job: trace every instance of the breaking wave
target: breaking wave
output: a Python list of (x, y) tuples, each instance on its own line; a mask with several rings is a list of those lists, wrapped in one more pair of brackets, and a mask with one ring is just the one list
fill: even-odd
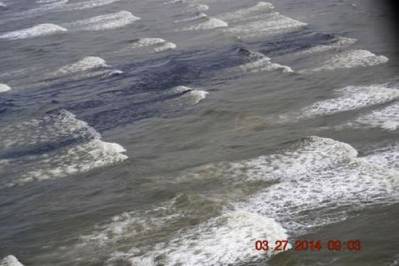
[(7, 256), (0, 261), (0, 266), (23, 266), (23, 264), (19, 262), (17, 258), (15, 256), (11, 255)]
[(350, 50), (348, 51), (342, 52), (338, 54), (333, 56), (322, 64), (322, 66), (310, 70), (311, 72), (315, 72), (328, 70), (343, 69), (353, 68), (358, 67), (362, 67), (373, 66), (385, 63), (389, 61), (388, 57), (382, 56), (378, 56), (366, 50)]
[(150, 48), (154, 50), (152, 51), (158, 52), (162, 52), (164, 51), (176, 49), (176, 44), (171, 42), (167, 42), (166, 40), (159, 38), (142, 38), (135, 40), (130, 46), (130, 48)]
[(307, 25), (307, 24), (291, 18), (284, 16), (277, 12), (271, 12), (270, 14), (261, 20), (252, 21), (247, 23), (237, 25), (229, 28), (224, 31), (240, 36), (238, 37), (245, 36), (252, 36), (268, 34), (276, 34), (299, 29)]
[(120, 28), (130, 24), (141, 19), (138, 17), (134, 16), (131, 12), (127, 11), (121, 11), (119, 12), (97, 16), (87, 19), (79, 20), (75, 22), (71, 23), (65, 24), (66, 27), (79, 31), (96, 31), (103, 30)]
[(192, 104), (197, 104), (206, 98), (209, 93), (206, 91), (194, 89), (187, 87), (183, 86), (179, 86), (172, 89), (173, 92), (178, 94), (182, 94), (181, 98), (187, 99), (188, 102)]
[(361, 116), (356, 119), (354, 123), (348, 123), (352, 126), (359, 127), (359, 126), (376, 128), (378, 127), (386, 130), (393, 131), (399, 129), (399, 103), (397, 102), (384, 108), (375, 110), (367, 114)]
[(219, 28), (223, 28), (228, 27), (228, 25), (225, 21), (215, 18), (208, 17), (204, 18), (204, 21), (192, 26), (187, 27), (182, 29), (182, 31), (186, 31), (203, 30), (209, 30)]
[(67, 31), (67, 29), (57, 25), (48, 23), (46, 24), (41, 24), (28, 28), (20, 30), (10, 32), (0, 35), (0, 39), (5, 39), (14, 40), (21, 39), (34, 38), (36, 37), (50, 35)]
[(230, 22), (231, 21), (235, 21), (233, 22), (251, 19), (253, 19), (254, 16), (272, 11), (274, 7), (271, 3), (265, 2), (260, 2), (254, 6), (230, 12), (223, 14), (217, 16), (217, 18)]
[(324, 115), (329, 115), (341, 112), (349, 111), (367, 107), (385, 103), (399, 98), (399, 90), (396, 88), (390, 88), (384, 85), (373, 85), (371, 86), (351, 86), (340, 89), (336, 91), (339, 97), (318, 102), (315, 103), (310, 106), (303, 109), (301, 113), (303, 118), (307, 118)]
[(93, 169), (106, 166), (126, 160), (127, 156), (123, 154), (126, 150), (118, 144), (105, 142), (101, 140), (101, 135), (86, 123), (78, 119), (71, 113), (67, 111), (61, 111), (57, 113), (48, 115), (40, 119), (36, 119), (6, 127), (0, 130), (1, 140), (0, 144), (4, 148), (0, 155), (0, 167), (3, 174), (2, 187), (7, 186), (21, 185), (30, 182), (63, 177), (79, 173), (87, 172)]
[(0, 93), (10, 91), (11, 89), (8, 85), (0, 83)]
[(105, 68), (109, 67), (104, 59), (103, 59), (99, 57), (88, 56), (83, 58), (77, 62), (62, 67), (53, 73), (53, 75), (58, 76), (67, 75), (85, 71), (87, 71), (101, 68)]

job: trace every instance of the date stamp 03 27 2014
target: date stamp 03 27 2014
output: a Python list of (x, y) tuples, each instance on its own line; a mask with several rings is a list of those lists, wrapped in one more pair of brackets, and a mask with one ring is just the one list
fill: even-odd
[(255, 243), (255, 249), (258, 251), (267, 251), (280, 252), (288, 250), (292, 246), (293, 251), (301, 251), (299, 252), (308, 251), (314, 251), (318, 252), (324, 250), (335, 252), (358, 252), (362, 250), (362, 244), (360, 240), (349, 240), (345, 241), (337, 240), (329, 240), (325, 241), (319, 240), (297, 240), (291, 245), (288, 240), (277, 240), (272, 243), (266, 240), (257, 240)]

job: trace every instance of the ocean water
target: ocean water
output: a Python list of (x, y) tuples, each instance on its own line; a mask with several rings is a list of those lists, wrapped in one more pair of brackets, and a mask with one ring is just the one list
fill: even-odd
[[(399, 88), (397, 43), (390, 22), (392, 13), (386, 7), (371, 0), (272, 0), (268, 2), (228, 0), (2, 0), (0, 4), (0, 257), (0, 265), (135, 265), (196, 266), (223, 265), (355, 265), (399, 265)], [(295, 251), (295, 240), (361, 240), (362, 251)], [(288, 250), (284, 252), (260, 252), (255, 249), (256, 240), (268, 240), (273, 247), (276, 240), (289, 240)]]

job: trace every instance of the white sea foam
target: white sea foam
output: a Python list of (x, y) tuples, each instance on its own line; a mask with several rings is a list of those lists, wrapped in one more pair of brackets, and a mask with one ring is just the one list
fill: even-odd
[(362, 158), (372, 164), (378, 165), (387, 169), (392, 169), (399, 170), (399, 144), (398, 142), (379, 148), (370, 154), (369, 153), (366, 157)]
[[(96, 168), (110, 165), (127, 159), (124, 148), (118, 144), (105, 142), (101, 140), (101, 135), (86, 123), (78, 119), (72, 114), (66, 111), (59, 112), (61, 113), (46, 116), (41, 119), (37, 119), (10, 126), (0, 130), (0, 134), (2, 138), (2, 146), (6, 148), (3, 152), (0, 162), (0, 167), (3, 173), (4, 178), (7, 183), (1, 186), (8, 186), (21, 185), (27, 182), (58, 178), (89, 171)], [(8, 136), (8, 132), (13, 132), (12, 137)]]
[(17, 258), (15, 256), (11, 255), (7, 256), (0, 261), (0, 266), (23, 266), (23, 264), (19, 262)]
[[(373, 66), (385, 63), (389, 61), (388, 57), (382, 56), (378, 56), (366, 50), (351, 50), (342, 52), (332, 57), (326, 61), (319, 67), (309, 70), (314, 72), (339, 69), (345, 69), (359, 67), (364, 67)], [(310, 72), (306, 70), (303, 72)]]
[[(273, 244), (276, 240), (287, 239), (286, 232), (278, 223), (271, 219), (244, 211), (233, 211), (212, 219), (186, 232), (182, 232), (169, 241), (157, 244), (154, 249), (140, 256), (134, 256), (135, 250), (125, 253), (116, 253), (113, 258), (108, 263), (113, 266), (115, 261), (121, 260), (137, 266), (152, 265), (180, 265), (184, 266), (195, 265), (231, 265), (248, 262), (258, 259), (262, 259), (266, 255), (270, 256), (273, 252), (260, 252), (255, 250), (254, 245), (255, 241), (259, 239), (269, 240)], [(272, 248), (275, 246), (271, 244)]]
[(306, 49), (305, 50), (289, 54), (292, 56), (304, 56), (313, 55), (313, 54), (325, 52), (336, 49), (341, 49), (352, 45), (357, 42), (357, 39), (342, 37), (338, 37), (333, 43), (329, 44), (316, 45), (316, 46)]
[(302, 28), (307, 25), (307, 24), (291, 18), (282, 15), (277, 12), (272, 12), (261, 20), (253, 21), (228, 28), (225, 31), (239, 36), (244, 35), (248, 35), (271, 34), (280, 33), (297, 29)]
[(209, 17), (204, 19), (206, 20), (195, 25), (187, 27), (182, 29), (182, 31), (203, 30), (209, 30), (219, 28), (223, 28), (228, 27), (228, 25), (225, 21), (215, 18), (213, 18)]
[(0, 7), (7, 7), (7, 6), (4, 2), (0, 2)]
[(27, 168), (24, 173), (19, 175), (17, 179), (6, 186), (21, 185), (28, 182), (59, 178), (74, 174), (87, 172), (93, 169), (111, 165), (126, 160), (127, 156), (122, 153), (126, 151), (120, 144), (104, 142), (99, 139), (95, 139), (91, 141), (83, 144), (74, 146), (60, 153), (55, 154), (51, 156), (45, 155), (36, 157), (34, 164), (27, 163), (22, 166)]
[(164, 44), (166, 41), (164, 39), (160, 38), (141, 38), (139, 39), (138, 39), (129, 47), (133, 48), (137, 48), (153, 46), (161, 44)]
[(361, 116), (356, 119), (354, 123), (349, 123), (350, 126), (360, 127), (358, 126), (367, 127), (379, 127), (383, 129), (393, 131), (399, 129), (399, 103), (396, 102), (384, 108), (375, 110), (367, 114)]
[(247, 8), (241, 9), (240, 9), (236, 11), (230, 12), (223, 14), (217, 16), (217, 18), (224, 20), (228, 22), (233, 21), (238, 21), (251, 19), (252, 16), (266, 12), (271, 12), (274, 8), (274, 7), (271, 3), (265, 2), (260, 2), (253, 6)]
[(290, 67), (275, 63), (271, 62), (271, 59), (265, 56), (264, 57), (252, 62), (247, 63), (240, 66), (239, 67), (242, 71), (246, 72), (253, 73), (268, 71), (280, 70), (283, 72), (294, 72)]
[(337, 90), (338, 97), (314, 103), (310, 106), (303, 109), (301, 117), (306, 118), (323, 115), (329, 115), (341, 112), (349, 111), (367, 107), (385, 103), (399, 98), (399, 90), (395, 88), (390, 88), (384, 85), (374, 85), (370, 86), (350, 86)]
[(68, 28), (79, 31), (95, 31), (111, 29), (120, 28), (130, 24), (141, 19), (138, 17), (134, 16), (131, 12), (127, 11), (119, 11), (119, 12), (102, 15), (93, 17), (88, 19), (78, 20), (78, 21), (66, 24), (64, 25)]
[(177, 48), (176, 44), (171, 42), (167, 42), (167, 41), (161, 38), (142, 38), (135, 40), (129, 47), (134, 49), (141, 48), (146, 49), (150, 49), (155, 52), (157, 53), (175, 49)]
[[(259, 253), (253, 247), (255, 240), (267, 239), (271, 244), (278, 240), (288, 239), (286, 230), (298, 233), (320, 225), (336, 222), (346, 218), (349, 211), (363, 208), (373, 204), (399, 202), (398, 162), (399, 152), (398, 145), (378, 150), (364, 157), (359, 157), (357, 150), (348, 144), (331, 139), (318, 137), (308, 137), (291, 145), (277, 154), (265, 155), (252, 159), (234, 162), (227, 162), (205, 165), (185, 172), (187, 180), (197, 179), (206, 182), (219, 176), (225, 182), (233, 183), (238, 182), (267, 181), (269, 185), (258, 190), (246, 200), (233, 202), (228, 209), (221, 207), (204, 221), (190, 226), (188, 221), (197, 221), (204, 210), (212, 210), (205, 202), (199, 202), (197, 206), (184, 204), (186, 209), (180, 211), (164, 206), (136, 215), (128, 213), (117, 216), (101, 232), (85, 238), (84, 247), (90, 244), (96, 251), (104, 243), (112, 246), (124, 239), (133, 247), (127, 251), (113, 250), (107, 265), (222, 265), (239, 265), (259, 260), (264, 256), (269, 256), (273, 253)], [(156, 245), (136, 246), (137, 241), (128, 241), (132, 239), (143, 239), (142, 231), (148, 238), (154, 234), (163, 236)], [(173, 224), (181, 224), (183, 219), (187, 219), (183, 228)], [(184, 92), (188, 88), (182, 86), (179, 90)], [(175, 206), (183, 205), (180, 200), (174, 200), (178, 202)]]
[(191, 104), (197, 104), (201, 101), (205, 99), (209, 93), (209, 92), (202, 90), (193, 89), (185, 86), (178, 86), (172, 89), (175, 93), (183, 93), (182, 98), (184, 98), (188, 99)]
[[(347, 217), (346, 211), (364, 207), (368, 205), (395, 201), (399, 201), (399, 183), (397, 170), (393, 169), (397, 154), (393, 156), (391, 151), (388, 156), (380, 151), (373, 153), (375, 157), (386, 160), (386, 164), (378, 163), (378, 160), (367, 157), (359, 157), (356, 149), (349, 145), (332, 139), (316, 137), (308, 137), (291, 145), (277, 154), (265, 155), (252, 159), (234, 162), (224, 162), (197, 167), (182, 175), (178, 180), (184, 182), (188, 180), (200, 180), (205, 183), (207, 179), (219, 179), (234, 184), (253, 182), (268, 182), (268, 186), (260, 189), (246, 201), (232, 203), (237, 209), (244, 210), (274, 219), (291, 232), (299, 232), (320, 225), (338, 221)], [(344, 211), (338, 215), (335, 210)]]
[(5, 33), (1, 35), (0, 34), (0, 39), (7, 39), (12, 40), (21, 39), (32, 38), (41, 36), (50, 35), (67, 31), (67, 29), (57, 25), (53, 24), (40, 24), (38, 25), (24, 29)]
[(92, 70), (101, 68), (105, 68), (109, 67), (104, 59), (103, 59), (99, 57), (89, 56), (83, 58), (77, 62), (62, 67), (53, 73), (54, 76), (72, 74), (80, 72)]
[(81, 138), (89, 140), (96, 138), (100, 138), (99, 134), (85, 122), (77, 119), (75, 115), (67, 111), (63, 110), (54, 114), (48, 115), (40, 119), (34, 119), (27, 121), (21, 122), (0, 128), (0, 147), (3, 149), (15, 149), (20, 145), (26, 146), (37, 145), (42, 145), (46, 143), (56, 143), (61, 142), (66, 139), (81, 139)]
[(10, 91), (11, 89), (8, 85), (0, 83), (0, 93)]
[(177, 48), (176, 44), (171, 42), (165, 42), (165, 43), (159, 46), (154, 48), (154, 51), (158, 53), (159, 52), (163, 52), (168, 50), (172, 50)]
[[(250, 164), (255, 164), (259, 170), (255, 173), (255, 177), (267, 180), (273, 178), (279, 181), (251, 197), (247, 202), (237, 203), (237, 207), (276, 219), (282, 223), (284, 227), (293, 231), (332, 222), (332, 217), (325, 217), (317, 211), (332, 211), (337, 208), (361, 208), (366, 205), (399, 200), (398, 190), (399, 184), (397, 177), (398, 172), (393, 171), (369, 160), (357, 156), (357, 151), (347, 144), (330, 139), (315, 137), (310, 137), (299, 149), (280, 155), (274, 155), (273, 165), (265, 164), (265, 158), (249, 161)], [(254, 179), (253, 171), (247, 173), (242, 171), (243, 178)], [(248, 162), (241, 164), (241, 169), (247, 166)], [(380, 153), (375, 156), (382, 156)]]

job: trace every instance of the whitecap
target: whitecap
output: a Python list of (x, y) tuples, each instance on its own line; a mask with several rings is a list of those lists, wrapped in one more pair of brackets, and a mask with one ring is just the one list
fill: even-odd
[(255, 36), (261, 34), (272, 34), (281, 33), (302, 28), (307, 25), (307, 24), (291, 18), (282, 15), (277, 12), (272, 12), (261, 20), (252, 21), (247, 23), (237, 25), (229, 28), (224, 31), (240, 36), (242, 35)]
[(376, 128), (378, 127), (386, 130), (393, 131), (399, 129), (399, 102), (394, 103), (381, 109), (375, 110), (367, 114), (359, 116), (354, 122), (349, 123), (350, 126), (357, 127), (365, 127)]
[(11, 255), (7, 256), (0, 261), (0, 266), (23, 266), (23, 264), (19, 262), (19, 261), (15, 256)]
[(203, 20), (206, 20), (195, 25), (187, 27), (182, 29), (182, 31), (203, 30), (209, 30), (219, 28), (223, 28), (228, 27), (228, 25), (225, 21), (215, 18), (208, 17)]
[(327, 44), (317, 45), (313, 47), (303, 50), (303, 51), (291, 53), (290, 56), (305, 56), (312, 55), (317, 53), (321, 53), (337, 49), (341, 49), (352, 45), (356, 43), (357, 39), (343, 37), (339, 37), (331, 44)]
[(195, 105), (196, 104), (197, 104), (206, 98), (209, 93), (209, 92), (203, 90), (193, 89), (189, 87), (183, 86), (179, 86), (172, 88), (172, 90), (175, 93), (182, 94), (181, 98), (188, 99), (188, 102)]
[(365, 160), (370, 163), (389, 169), (399, 170), (399, 143), (395, 142), (397, 143), (395, 143), (378, 148), (363, 158)]
[(88, 0), (90, 1), (86, 1), (74, 3), (69, 4), (63, 7), (63, 10), (66, 11), (81, 10), (93, 8), (97, 7), (111, 4), (117, 2), (121, 1), (119, 0)]
[[(86, 143), (70, 147), (64, 151), (58, 152), (50, 157), (47, 154), (35, 157), (34, 164), (27, 162), (20, 165), (25, 168), (24, 173), (17, 175), (17, 178), (7, 184), (8, 187), (18, 185), (22, 185), (29, 182), (60, 178), (75, 174), (87, 172), (94, 169), (103, 167), (122, 162), (127, 159), (127, 156), (122, 153), (126, 151), (120, 144), (104, 142), (99, 139), (95, 139)], [(16, 163), (11, 162), (11, 166)]]
[[(0, 167), (3, 174), (3, 180), (2, 185), (7, 187), (17, 185), (21, 185), (30, 182), (64, 177), (70, 175), (86, 172), (96, 168), (108, 166), (126, 160), (125, 150), (121, 145), (102, 141), (101, 136), (95, 129), (89, 126), (86, 122), (79, 120), (71, 113), (65, 110), (58, 113), (48, 115), (40, 119), (36, 119), (16, 124), (0, 129), (1, 143), (3, 148), (0, 163)], [(13, 132), (10, 137), (9, 132)]]
[(48, 23), (46, 24), (41, 24), (28, 28), (20, 30), (5, 33), (0, 35), (0, 38), (5, 39), (13, 40), (20, 39), (32, 38), (41, 36), (50, 35), (67, 31), (67, 29), (57, 25)]
[(154, 48), (154, 51), (158, 53), (161, 52), (167, 51), (168, 50), (172, 50), (177, 48), (177, 45), (175, 43), (169, 42), (165, 42), (165, 43), (159, 46)]
[(240, 69), (245, 72), (251, 73), (255, 73), (267, 71), (281, 70), (281, 71), (286, 73), (290, 73), (295, 72), (290, 67), (276, 63), (271, 62), (271, 59), (265, 56), (265, 57), (259, 59), (239, 66)]
[(165, 40), (161, 38), (141, 38), (136, 40), (128, 47), (136, 49), (137, 48), (148, 48), (153, 49), (156, 53), (163, 52), (168, 50), (172, 50), (177, 48), (176, 44), (172, 42), (168, 42)]
[[(257, 171), (241, 172), (244, 178), (262, 178), (266, 180), (275, 179), (279, 181), (257, 193), (247, 201), (235, 204), (239, 208), (243, 208), (249, 211), (273, 218), (282, 223), (285, 228), (297, 233), (301, 230), (305, 230), (312, 227), (338, 221), (347, 217), (345, 212), (340, 216), (335, 216), (333, 210), (341, 208), (363, 208), (368, 205), (399, 200), (398, 189), (399, 183), (396, 177), (398, 173), (381, 165), (373, 163), (366, 159), (357, 156), (357, 152), (354, 148), (347, 144), (327, 138), (311, 137), (299, 149), (269, 158), (248, 161), (241, 165), (241, 169), (245, 169), (249, 162), (256, 165)], [(273, 164), (266, 164), (264, 159), (274, 158)]]
[(0, 135), (2, 136), (0, 140), (0, 146), (4, 149), (17, 149), (19, 145), (23, 145), (24, 147), (36, 145), (43, 145), (46, 143), (54, 143), (61, 142), (66, 139), (81, 139), (90, 140), (96, 138), (100, 138), (100, 134), (93, 129), (85, 122), (77, 119), (75, 115), (63, 109), (62, 111), (48, 115), (40, 119), (34, 119), (10, 125), (0, 129)]
[(0, 83), (0, 93), (10, 91), (11, 89), (8, 85)]
[[(244, 211), (239, 210), (228, 212), (218, 217), (209, 220), (185, 232), (181, 232), (172, 239), (164, 243), (160, 243), (154, 246), (153, 250), (147, 252), (143, 255), (135, 256), (135, 249), (125, 253), (116, 253), (113, 258), (107, 262), (111, 265), (115, 265), (114, 262), (123, 261), (128, 262), (132, 265), (142, 266), (147, 265), (180, 265), (184, 266), (195, 265), (231, 265), (249, 262), (269, 256), (276, 253), (271, 251), (274, 247), (275, 240), (280, 240), (287, 239), (286, 233), (283, 227), (274, 220), (266, 217)], [(267, 240), (271, 243), (271, 248), (269, 252), (259, 252), (254, 248), (255, 242), (260, 239)]]
[(103, 59), (99, 57), (89, 56), (83, 58), (77, 62), (62, 67), (53, 73), (52, 75), (58, 76), (59, 75), (64, 75), (73, 74), (79, 72), (87, 71), (101, 68), (105, 68), (109, 67), (104, 59)]
[(217, 18), (227, 21), (238, 21), (251, 19), (252, 16), (260, 13), (261, 14), (265, 12), (269, 12), (273, 10), (274, 6), (270, 3), (266, 2), (260, 2), (253, 6), (249, 7), (230, 12), (223, 14), (217, 16)]
[(88, 19), (79, 20), (71, 23), (65, 24), (66, 27), (78, 31), (96, 31), (103, 30), (120, 28), (130, 24), (141, 19), (138, 17), (134, 16), (131, 12), (127, 11), (121, 11), (109, 14), (96, 16)]
[(156, 45), (163, 44), (166, 42), (164, 39), (160, 38), (142, 38), (135, 40), (132, 45), (129, 46), (132, 48), (136, 48), (147, 47)]
[[(329, 59), (324, 62), (320, 67), (315, 68), (309, 71), (317, 72), (320, 71), (340, 69), (345, 69), (359, 67), (364, 67), (373, 66), (385, 63), (390, 60), (386, 57), (382, 55), (378, 56), (366, 50), (350, 50), (348, 51), (342, 52), (338, 54), (333, 56)], [(309, 72), (307, 69), (303, 72)]]
[[(238, 185), (236, 182), (266, 181), (270, 185), (260, 188), (244, 201), (239, 200), (230, 203), (228, 208), (223, 208), (224, 203), (204, 221), (194, 224), (186, 221), (197, 221), (197, 217), (202, 217), (202, 210), (212, 210), (200, 201), (197, 206), (183, 204), (187, 209), (179, 211), (163, 205), (155, 210), (150, 209), (144, 213), (125, 213), (118, 216), (100, 232), (92, 235), (79, 247), (84, 248), (90, 245), (94, 250), (98, 250), (99, 244), (107, 243), (105, 250), (124, 239), (138, 239), (145, 238), (142, 233), (149, 237), (162, 234), (161, 241), (154, 245), (136, 246), (136, 241), (128, 241), (132, 249), (114, 250), (106, 265), (118, 265), (122, 264), (135, 265), (239, 265), (267, 258), (275, 253), (256, 251), (254, 245), (256, 240), (268, 240), (272, 246), (276, 240), (284, 240), (288, 238), (288, 233), (301, 234), (315, 227), (340, 221), (347, 218), (351, 210), (357, 210), (375, 204), (399, 202), (398, 162), (398, 146), (381, 149), (361, 158), (356, 149), (348, 144), (331, 139), (312, 136), (292, 143), (284, 149), (277, 153), (240, 161), (215, 163), (202, 166), (183, 172), (186, 179), (178, 179), (173, 181), (201, 181), (207, 183), (215, 178)], [(175, 90), (182, 92), (191, 89), (183, 86)], [(182, 219), (186, 219), (184, 228), (180, 227)], [(177, 200), (176, 206), (182, 206), (181, 200)]]
[(369, 86), (349, 86), (335, 91), (340, 97), (317, 102), (301, 110), (301, 118), (309, 118), (317, 116), (334, 114), (336, 113), (354, 110), (371, 106), (385, 103), (399, 98), (399, 90), (395, 88), (390, 88), (384, 85), (373, 85)]

